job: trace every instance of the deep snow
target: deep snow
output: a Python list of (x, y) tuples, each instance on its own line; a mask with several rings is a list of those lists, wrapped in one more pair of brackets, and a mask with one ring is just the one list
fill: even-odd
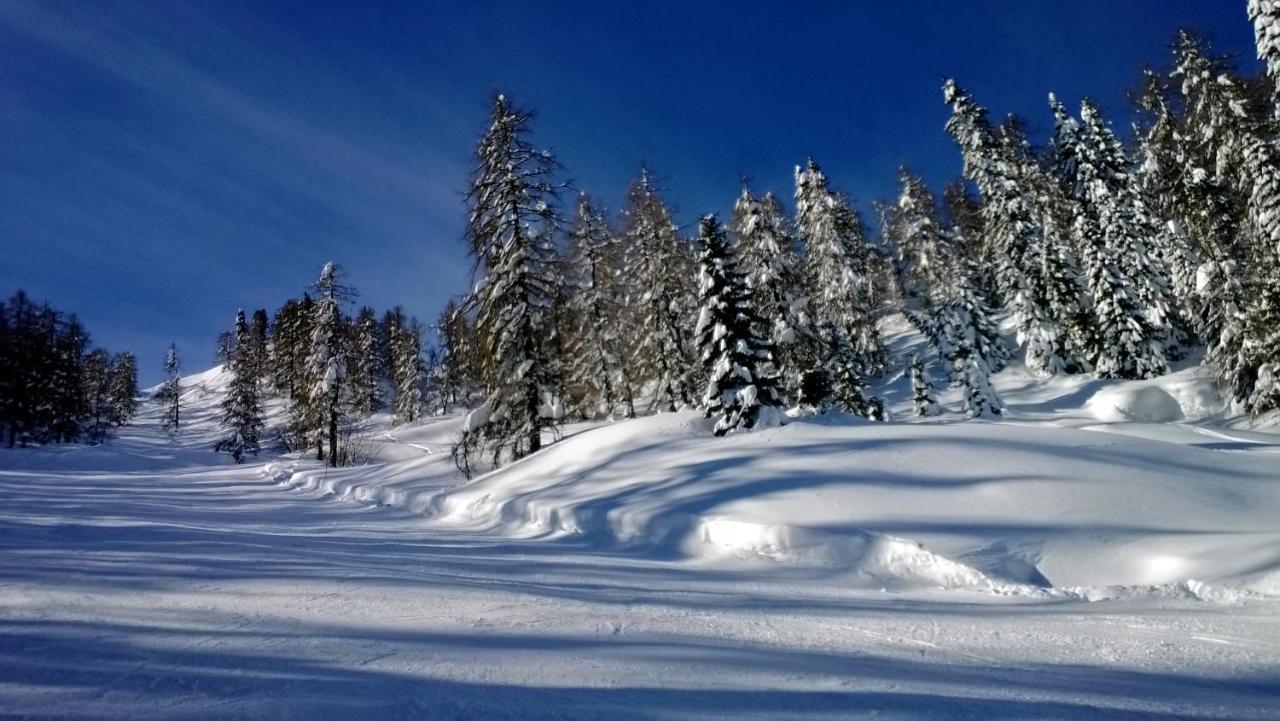
[(152, 407), (108, 446), (0, 451), (0, 711), (18, 718), (636, 718), (1223, 718), (1280, 718), (1280, 444), (1273, 433), (1224, 415), (1211, 383), (1190, 369), (1147, 383), (1109, 383), (1083, 378), (1034, 379), (1014, 368), (995, 377), (1009, 410), (999, 422), (903, 418), (909, 395), (901, 378), (882, 389), (900, 418), (886, 425), (839, 417), (802, 419), (780, 428), (716, 439), (693, 412), (567, 427), (565, 438), (534, 457), (465, 484), (447, 454), (460, 420), (446, 417), (395, 429), (376, 418), (369, 431), (379, 462), (362, 468), (327, 470), (292, 456), (236, 466), (210, 451), (222, 378), (217, 369), (187, 380), (187, 429), (176, 443), (160, 436)]

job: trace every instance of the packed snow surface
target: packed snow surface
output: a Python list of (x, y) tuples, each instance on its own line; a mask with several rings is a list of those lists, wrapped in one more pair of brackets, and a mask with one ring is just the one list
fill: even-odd
[(1280, 717), (1280, 445), (1275, 434), (1232, 418), (1207, 380), (1188, 370), (1143, 384), (1031, 376), (1014, 367), (994, 379), (1008, 409), (1000, 422), (961, 421), (955, 390), (939, 395), (952, 412), (937, 418), (906, 419), (910, 390), (900, 377), (879, 389), (899, 418), (886, 424), (829, 414), (717, 440), (696, 412), (569, 425), (563, 438), (535, 456), (467, 482), (454, 467), (448, 451), (464, 421), (453, 415), (396, 428), (377, 417), (365, 429), (374, 464), (327, 470), (308, 457), (271, 455), (238, 467), (210, 451), (225, 377), (218, 369), (185, 380), (186, 429), (176, 441), (161, 436), (154, 407), (107, 446), (0, 451), (0, 714), (17, 718), (508, 719), (1043, 719), (1274, 719)]

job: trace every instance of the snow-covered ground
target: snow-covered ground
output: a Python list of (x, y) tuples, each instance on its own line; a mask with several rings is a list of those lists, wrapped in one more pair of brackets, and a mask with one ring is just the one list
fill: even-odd
[(0, 450), (0, 717), (82, 718), (447, 719), (801, 719), (1280, 718), (1280, 436), (1224, 415), (1211, 383), (1188, 370), (1148, 383), (1112, 383), (1080, 378), (1034, 379), (1014, 367), (995, 378), (1008, 410), (1000, 422), (905, 418), (905, 382), (892, 378), (882, 391), (900, 418), (886, 425), (839, 417), (801, 419), (782, 428), (716, 439), (693, 412), (568, 427), (562, 440), (534, 457), (466, 483), (447, 453), (460, 422), (449, 417), (370, 431), (377, 463), (328, 471), (305, 459), (267, 457), (239, 467), (210, 451), (222, 378), (217, 370), (187, 379), (187, 430), (176, 443), (161, 437), (152, 407), (108, 446)]

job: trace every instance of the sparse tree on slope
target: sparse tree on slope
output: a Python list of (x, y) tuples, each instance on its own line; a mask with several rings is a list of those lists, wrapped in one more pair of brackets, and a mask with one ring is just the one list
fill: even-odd
[(928, 417), (939, 416), (943, 410), (937, 400), (934, 387), (925, 364), (919, 355), (913, 355), (910, 365), (910, 377), (912, 393), (913, 412), (916, 417)]
[(782, 400), (779, 396), (776, 379), (769, 374), (770, 344), (761, 332), (765, 325), (751, 307), (748, 288), (728, 245), (725, 231), (712, 214), (701, 219), (699, 231), (700, 306), (701, 311), (696, 330), (703, 367), (709, 382), (703, 397), (706, 418), (716, 418), (714, 433), (720, 436), (740, 427), (749, 429), (758, 425), (778, 425), (782, 419)]
[(544, 405), (544, 396), (555, 383), (551, 376), (552, 364), (545, 341), (552, 330), (548, 316), (558, 284), (554, 240), (561, 223), (556, 211), (558, 187), (553, 178), (557, 166), (550, 153), (534, 149), (526, 139), (530, 114), (514, 108), (501, 94), (495, 100), (489, 126), (476, 151), (477, 164), (467, 196), (470, 209), (466, 235), (476, 268), (483, 274), (467, 303), (474, 310), (481, 371), (487, 397), (483, 405), (470, 414), (454, 454), (461, 468), (469, 473), (476, 455), (485, 450), (496, 465), (506, 458), (518, 459), (541, 449), (543, 431), (556, 426), (555, 414)]
[[(238, 354), (233, 353), (230, 362), (231, 379), (222, 406), (222, 424), (225, 434), (215, 445), (216, 451), (229, 453), (238, 464), (248, 455), (258, 455), (263, 425), (261, 413), (258, 380), (254, 374), (253, 359), (250, 353)], [(235, 339), (238, 347), (245, 348), (249, 346), (249, 327), (242, 310), (237, 312), (235, 327)]]
[(175, 344), (171, 344), (166, 353), (164, 364), (164, 369), (166, 377), (156, 397), (163, 407), (161, 419), (161, 427), (170, 437), (178, 432), (180, 426), (181, 386), (181, 377), (180, 362)]

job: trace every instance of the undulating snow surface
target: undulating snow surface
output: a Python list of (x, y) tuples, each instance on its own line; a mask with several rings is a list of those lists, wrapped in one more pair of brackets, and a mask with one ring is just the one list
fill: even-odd
[(455, 471), (448, 451), (462, 420), (449, 416), (395, 429), (375, 418), (368, 431), (378, 461), (367, 467), (327, 470), (306, 458), (272, 456), (238, 467), (210, 451), (224, 378), (216, 369), (185, 381), (184, 434), (175, 442), (162, 437), (152, 408), (108, 446), (0, 451), (0, 715), (60, 718), (466, 719), (1223, 718), (1280, 718), (1280, 443), (1274, 433), (1225, 416), (1212, 384), (1189, 369), (1151, 382), (1117, 383), (1070, 377), (1036, 380), (1015, 367), (994, 378), (1008, 410), (999, 422), (905, 418), (910, 389), (900, 377), (880, 389), (899, 418), (885, 425), (831, 415), (717, 440), (695, 412), (565, 427), (565, 437), (540, 454), (467, 483)]

